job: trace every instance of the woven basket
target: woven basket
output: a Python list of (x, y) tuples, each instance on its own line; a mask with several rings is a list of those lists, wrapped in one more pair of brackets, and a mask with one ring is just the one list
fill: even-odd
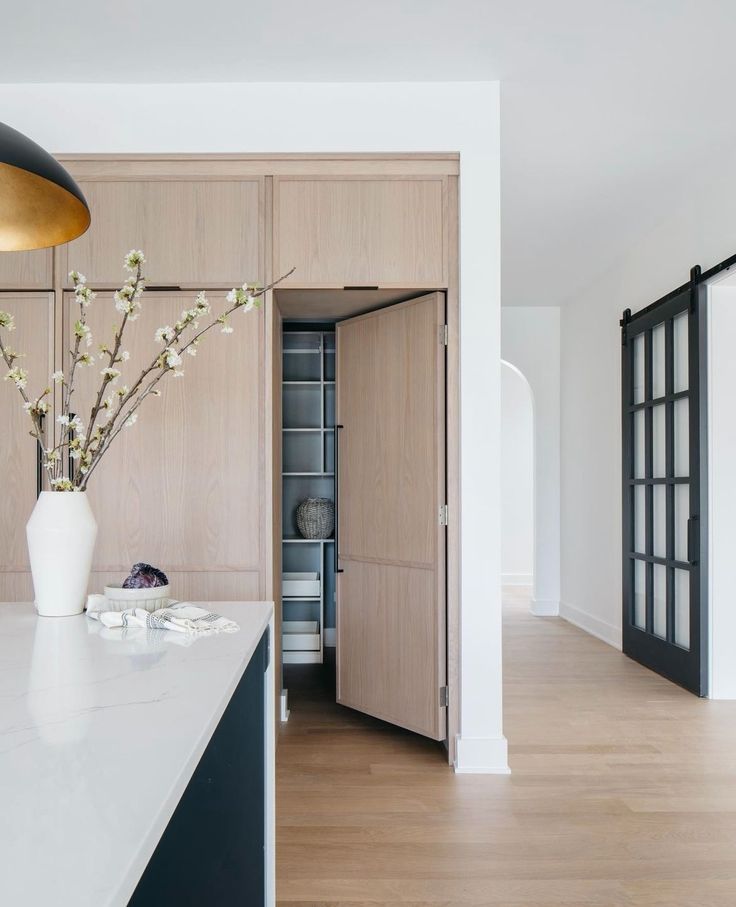
[(334, 503), (328, 498), (314, 498), (310, 497), (299, 504), (296, 510), (296, 520), (299, 531), (305, 539), (325, 539), (330, 537), (334, 530)]

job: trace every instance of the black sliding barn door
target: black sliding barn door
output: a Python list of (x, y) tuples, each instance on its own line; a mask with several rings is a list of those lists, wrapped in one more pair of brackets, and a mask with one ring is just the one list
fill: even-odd
[(707, 695), (707, 547), (705, 345), (706, 291), (695, 269), (690, 283), (633, 316), (628, 309), (622, 321), (623, 533), (623, 651), (628, 656), (700, 696)]

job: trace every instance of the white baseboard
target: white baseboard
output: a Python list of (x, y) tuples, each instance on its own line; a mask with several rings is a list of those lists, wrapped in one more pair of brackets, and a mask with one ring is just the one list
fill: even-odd
[(581, 629), (617, 649), (622, 650), (622, 632), (621, 628), (586, 613), (564, 602), (560, 602), (559, 611), (559, 616)]
[(501, 578), (502, 585), (515, 586), (533, 586), (533, 574), (524, 574), (502, 573)]
[(324, 647), (329, 647), (336, 648), (336, 628), (323, 628), (323, 643)]
[(730, 680), (729, 682), (717, 684), (712, 684), (708, 696), (709, 699), (718, 700), (736, 700), (736, 682)]
[(456, 773), (489, 774), (510, 774), (508, 763), (508, 750), (507, 741), (504, 736), (489, 738), (470, 738), (458, 735), (456, 741), (456, 751), (454, 769)]
[(288, 708), (288, 690), (282, 688), (280, 698), (280, 718), (281, 722), (287, 722), (289, 718), (290, 712)]
[(557, 616), (560, 614), (560, 602), (553, 600), (543, 600), (533, 599), (530, 604), (530, 611), (533, 615), (542, 617)]

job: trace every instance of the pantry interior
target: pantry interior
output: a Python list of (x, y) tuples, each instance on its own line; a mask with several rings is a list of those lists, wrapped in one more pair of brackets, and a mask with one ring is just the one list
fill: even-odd
[[(445, 420), (446, 294), (421, 290), (364, 288), (314, 292), (277, 290), (274, 305), (282, 315), (280, 336), (281, 392), (282, 656), (285, 680), (281, 698), (282, 720), (289, 719), (288, 683), (303, 683), (308, 673), (290, 670), (289, 665), (326, 665), (337, 670), (337, 701), (441, 740), (445, 738), (446, 640), (445, 536), (446, 506)], [(382, 671), (396, 680), (405, 660), (420, 686), (437, 686), (436, 702), (416, 700), (400, 706), (366, 688), (380, 688)], [(297, 517), (301, 503), (312, 499), (321, 502), (329, 518), (319, 526), (307, 525)], [(401, 510), (409, 516), (401, 529), (406, 538), (383, 546), (370, 538), (372, 522), (384, 542), (392, 535), (391, 523), (402, 523)], [(414, 609), (415, 628), (394, 623), (396, 614)], [(380, 625), (376, 631), (354, 615), (371, 610)], [(400, 638), (408, 631), (422, 640), (415, 651)], [(351, 582), (354, 571), (363, 569), (363, 577)], [(424, 531), (432, 521), (437, 530)]]

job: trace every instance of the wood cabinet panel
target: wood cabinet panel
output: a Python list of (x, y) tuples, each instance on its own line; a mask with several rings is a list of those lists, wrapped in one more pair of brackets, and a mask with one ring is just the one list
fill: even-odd
[[(37, 444), (29, 434), (30, 421), (22, 406), (22, 401), (15, 386), (9, 381), (0, 380), (0, 461), (3, 471), (0, 513), (0, 601), (32, 600), (32, 588), (26, 544), (25, 525), (36, 502), (37, 460)], [(15, 317), (16, 331), (8, 336), (12, 347), (26, 356), (18, 363), (29, 372), (28, 391), (36, 396), (47, 385), (52, 371), (53, 294), (2, 294), (0, 298), (0, 309), (11, 312)], [(0, 374), (3, 378), (8, 369), (0, 359)]]
[(283, 178), (274, 180), (274, 269), (277, 276), (295, 266), (296, 271), (282, 286), (317, 287), (362, 286), (440, 288), (446, 286), (447, 263), (445, 203), (446, 178), (358, 179)]
[[(263, 311), (256, 310), (233, 317), (234, 334), (223, 336), (216, 330), (202, 341), (196, 358), (185, 357), (183, 378), (166, 377), (161, 383), (162, 397), (148, 399), (141, 408), (138, 423), (123, 431), (90, 480), (89, 496), (99, 527), (93, 570), (100, 576), (123, 578), (133, 563), (144, 559), (180, 579), (173, 590), (174, 597), (225, 598), (257, 598), (261, 595), (264, 540), (262, 536), (264, 504)], [(120, 382), (130, 384), (141, 367), (151, 361), (160, 348), (154, 341), (155, 328), (176, 322), (182, 309), (191, 305), (193, 295), (149, 292), (143, 298), (143, 314), (125, 330), (132, 359), (123, 365)], [(117, 317), (111, 293), (100, 293), (87, 315), (96, 342), (110, 340)], [(85, 426), (101, 366), (99, 361), (90, 369), (82, 370), (75, 401)], [(67, 337), (76, 308), (70, 295), (65, 298)], [(213, 293), (211, 299), (215, 312), (225, 308), (224, 300)]]
[(63, 284), (68, 287), (68, 272), (72, 267), (86, 274), (89, 284), (102, 287), (117, 287), (123, 279), (122, 258), (132, 248), (144, 250), (147, 259), (146, 276), (149, 285), (176, 287), (228, 287), (262, 279), (263, 243), (263, 178), (236, 180), (128, 180), (90, 181), (81, 183), (92, 213), (92, 224), (88, 232), (60, 251), (60, 266)]
[(0, 252), (0, 290), (48, 290), (53, 286), (52, 268), (52, 257), (53, 253), (51, 248), (31, 251), (19, 252)]

